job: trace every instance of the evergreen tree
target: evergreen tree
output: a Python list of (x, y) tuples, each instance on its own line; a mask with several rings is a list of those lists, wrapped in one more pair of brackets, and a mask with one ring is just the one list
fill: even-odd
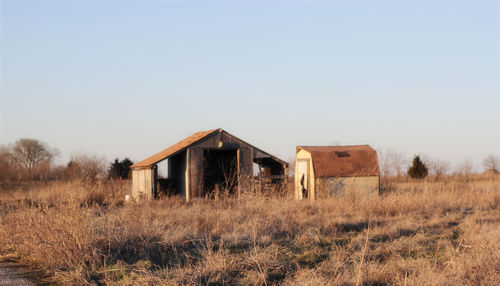
[(408, 170), (408, 175), (412, 178), (425, 178), (428, 174), (428, 170), (427, 166), (423, 163), (418, 155), (416, 155), (413, 160), (412, 165)]
[(130, 170), (130, 166), (133, 165), (133, 162), (127, 158), (121, 161), (117, 158), (111, 164), (110, 168), (108, 171), (108, 177), (111, 178), (117, 178), (128, 179)]

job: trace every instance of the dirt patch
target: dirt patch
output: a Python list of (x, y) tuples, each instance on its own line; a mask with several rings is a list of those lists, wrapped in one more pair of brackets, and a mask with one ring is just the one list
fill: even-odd
[(29, 280), (29, 272), (24, 269), (13, 263), (5, 262), (0, 262), (0, 286), (6, 285), (27, 286), (36, 285), (35, 283)]

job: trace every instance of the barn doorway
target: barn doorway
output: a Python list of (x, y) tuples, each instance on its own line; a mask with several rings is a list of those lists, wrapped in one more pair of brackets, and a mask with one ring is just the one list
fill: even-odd
[(298, 190), (298, 198), (299, 200), (306, 199), (309, 197), (309, 193), (310, 189), (309, 185), (309, 160), (307, 159), (298, 159), (296, 168), (297, 168), (298, 179), (297, 182), (298, 186), (297, 186), (296, 190)]
[(155, 198), (168, 197), (175, 195), (184, 194), (186, 189), (185, 172), (187, 164), (186, 157), (186, 151), (184, 150), (170, 157), (166, 160), (157, 164), (159, 172), (157, 178), (157, 185)]
[(238, 183), (237, 150), (217, 149), (205, 149), (203, 152), (203, 186), (202, 197), (212, 198), (221, 197), (225, 197), (233, 194), (237, 191)]

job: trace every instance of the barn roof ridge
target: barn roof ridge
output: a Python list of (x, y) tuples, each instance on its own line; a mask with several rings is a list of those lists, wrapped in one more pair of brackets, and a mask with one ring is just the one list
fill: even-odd
[(239, 140), (248, 145), (254, 147), (252, 148), (256, 149), (265, 154), (282, 163), (288, 165), (288, 162), (284, 161), (273, 155), (265, 151), (260, 148), (257, 147), (252, 144), (249, 143), (244, 140), (241, 139), (226, 131), (221, 128), (221, 132), (224, 132), (229, 135)]
[(363, 146), (367, 146), (372, 147), (368, 144), (354, 144), (350, 145), (299, 145), (296, 147), (350, 147)]
[(220, 128), (214, 129), (204, 131), (200, 131), (193, 134), (185, 138), (171, 146), (131, 166), (133, 168), (150, 167), (155, 164), (185, 149), (190, 145), (199, 141), (216, 132), (220, 132), (223, 130)]
[(296, 146), (296, 152), (297, 152), (301, 149), (307, 151), (323, 152), (342, 151), (375, 151), (375, 149), (368, 144), (364, 144), (360, 145), (304, 145)]
[(288, 165), (288, 163), (251, 144), (233, 135), (221, 128), (197, 132), (187, 137), (173, 145), (143, 160), (131, 166), (131, 168), (146, 168), (158, 163), (185, 149), (191, 145), (217, 132), (221, 133), (223, 132), (236, 139), (254, 148), (280, 162)]

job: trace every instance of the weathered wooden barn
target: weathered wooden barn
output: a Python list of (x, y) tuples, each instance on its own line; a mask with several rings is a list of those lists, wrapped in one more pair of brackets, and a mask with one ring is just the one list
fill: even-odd
[(368, 145), (358, 145), (354, 146), (297, 146), (296, 151), (295, 182), (295, 196), (297, 200), (308, 199), (312, 200), (333, 197), (342, 196), (349, 191), (356, 191), (361, 193), (370, 194), (378, 193), (379, 189), (379, 168), (377, 154), (375, 150)]
[[(157, 197), (162, 193), (181, 195), (188, 201), (192, 198), (199, 197), (213, 197), (215, 191), (222, 190), (233, 195), (239, 195), (243, 189), (249, 186), (253, 176), (253, 167), (255, 163), (265, 170), (275, 181), (286, 178), (288, 170), (288, 163), (260, 149), (253, 146), (221, 129), (216, 129), (195, 133), (174, 145), (146, 159), (131, 166), (133, 183), (132, 192), (132, 197), (137, 198), (142, 197), (148, 199)], [(168, 159), (168, 176), (164, 179), (158, 179), (158, 163)]]

